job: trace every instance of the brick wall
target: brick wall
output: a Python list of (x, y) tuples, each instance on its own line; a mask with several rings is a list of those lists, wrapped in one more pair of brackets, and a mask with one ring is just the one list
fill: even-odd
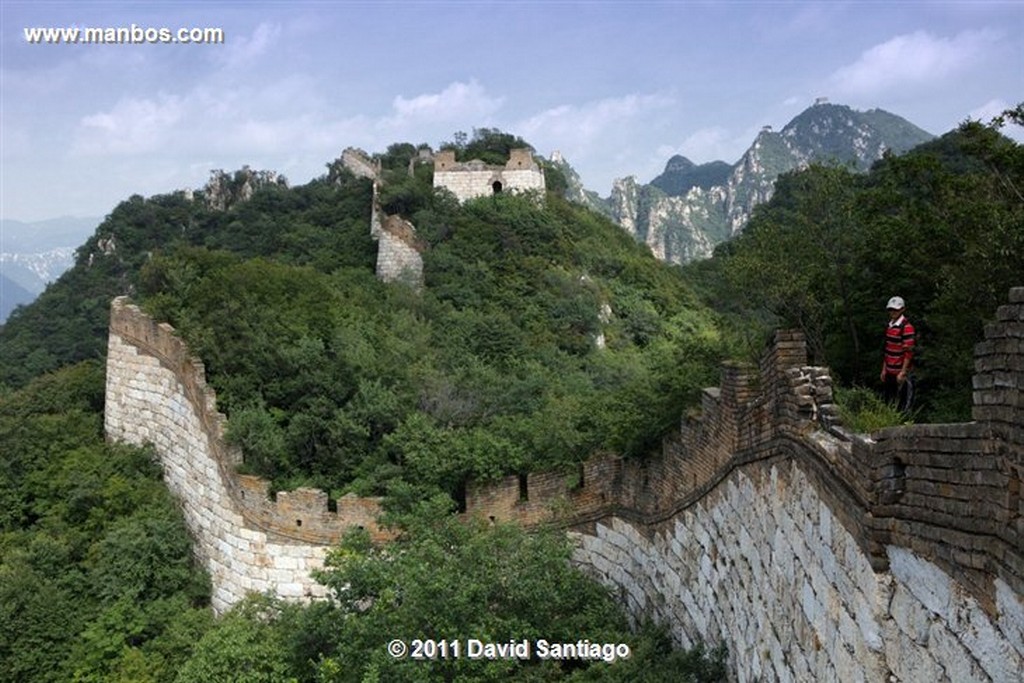
[(469, 487), (466, 512), (531, 524), (559, 520), (567, 526), (588, 524), (604, 516), (618, 516), (656, 527), (714, 489), (734, 470), (752, 462), (786, 457), (796, 460), (878, 572), (888, 569), (887, 546), (897, 545), (914, 550), (957, 578), (983, 606), (993, 604), (993, 577), (998, 577), (1019, 594), (1024, 594), (1024, 503), (1022, 499), (1024, 410), (1021, 388), (1024, 371), (1024, 288), (1015, 288), (977, 348), (974, 422), (954, 425), (915, 425), (888, 429), (872, 436), (851, 434), (840, 425), (833, 401), (828, 369), (806, 365), (806, 344), (796, 332), (779, 332), (757, 368), (729, 362), (723, 365), (721, 387), (704, 390), (700, 417), (683, 418), (679, 430), (665, 439), (660, 456), (640, 462), (603, 454), (585, 463), (582, 487), (572, 472), (530, 474), (524, 487), (516, 476), (489, 487)]
[(250, 592), (271, 592), (290, 598), (322, 597), (326, 591), (309, 573), (322, 566), (327, 547), (338, 542), (347, 529), (361, 525), (380, 541), (390, 536), (376, 524), (380, 504), (374, 499), (343, 498), (337, 502), (337, 512), (329, 511), (326, 493), (308, 489), (279, 494), (276, 501), (269, 500), (266, 481), (235, 473), (242, 455), (224, 441), (225, 417), (216, 410), (216, 394), (206, 385), (204, 368), (167, 324), (158, 324), (122, 297), (112, 303), (106, 379), (105, 430), (108, 439), (155, 446), (168, 487), (181, 503), (185, 521), (193, 537), (195, 554), (209, 571), (213, 585), (213, 609), (222, 612)]
[(434, 188), (444, 188), (450, 191), (462, 202), (478, 197), (494, 194), (497, 186), (501, 192), (513, 192), (533, 190), (545, 191), (545, 181), (543, 173), (532, 157), (530, 150), (526, 149), (510, 150), (510, 158), (504, 166), (487, 165), (477, 160), (461, 163), (455, 161), (454, 152), (450, 150), (439, 151), (434, 157)]
[[(418, 290), (423, 287), (423, 262), (421, 254), (424, 248), (416, 233), (412, 224), (396, 215), (387, 215), (377, 228), (378, 250), (376, 272), (378, 278), (385, 282), (401, 282)], [(372, 223), (371, 234), (375, 233)]]

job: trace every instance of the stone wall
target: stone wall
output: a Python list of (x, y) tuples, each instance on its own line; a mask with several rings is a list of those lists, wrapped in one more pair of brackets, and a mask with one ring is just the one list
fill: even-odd
[[(1024, 455), (1024, 288), (1015, 288), (976, 350), (974, 422), (960, 425), (920, 425), (883, 430), (872, 438), (848, 433), (837, 419), (827, 369), (807, 365), (805, 341), (793, 332), (778, 333), (759, 366), (725, 363), (720, 387), (704, 390), (700, 416), (686, 417), (663, 444), (661, 455), (641, 462), (601, 453), (570, 471), (532, 473), (466, 489), (465, 513), (531, 525), (551, 522), (571, 528), (580, 540), (576, 557), (581, 566), (617, 590), (634, 617), (649, 616), (668, 624), (680, 645), (700, 639), (726, 642), (738, 680), (1019, 681), (1024, 675), (1024, 561), (1021, 490)], [(327, 513), (324, 493), (299, 490), (270, 502), (261, 481), (232, 474), (238, 456), (222, 449), (223, 422), (202, 379), (202, 369), (166, 325), (155, 325), (136, 309), (116, 299), (112, 315), (107, 397), (107, 433), (113, 438), (154, 443), (168, 473), (168, 484), (182, 500), (201, 555), (211, 568), (221, 607), (231, 603), (245, 587), (314, 596), (318, 589), (301, 575), (322, 560), (323, 548), (300, 551), (301, 543), (332, 543), (347, 525), (365, 525), (378, 538), (386, 537), (373, 525), (376, 501), (338, 501), (338, 513)]]
[(204, 368), (167, 324), (157, 324), (121, 296), (112, 303), (106, 379), (105, 429), (108, 439), (155, 446), (167, 485), (180, 502), (198, 557), (212, 576), (214, 610), (223, 611), (250, 592), (270, 592), (290, 598), (323, 597), (326, 589), (312, 579), (309, 572), (322, 566), (327, 547), (338, 542), (349, 527), (364, 526), (380, 541), (389, 536), (375, 524), (380, 509), (376, 499), (341, 498), (335, 512), (329, 510), (326, 493), (308, 489), (278, 494), (276, 501), (269, 499), (267, 483), (255, 477), (235, 474), (242, 457), (224, 442), (225, 417), (217, 412), (214, 392), (206, 385)]
[[(421, 254), (424, 248), (416, 233), (412, 224), (396, 215), (388, 215), (380, 222), (377, 234), (378, 248), (376, 271), (378, 278), (385, 282), (402, 282), (418, 290), (423, 287), (423, 262)], [(373, 225), (371, 225), (371, 235), (373, 232)]]
[(434, 157), (434, 170), (433, 183), (435, 188), (444, 188), (452, 192), (461, 203), (477, 197), (493, 195), (498, 192), (516, 192), (537, 190), (543, 193), (546, 187), (543, 172), (533, 159), (532, 155), (528, 149), (516, 149), (510, 151), (510, 157), (505, 166), (488, 165), (478, 160), (461, 163), (455, 161), (454, 150), (444, 150), (437, 152)]
[[(344, 150), (340, 159), (341, 165), (358, 177), (368, 178), (373, 182), (371, 204), (370, 235), (378, 244), (376, 271), (377, 278), (385, 282), (401, 282), (419, 290), (423, 285), (423, 264), (422, 255), (425, 245), (417, 236), (413, 224), (397, 215), (385, 215), (380, 205), (381, 171), (379, 160), (373, 161), (361, 150), (349, 147)], [(410, 175), (413, 162), (415, 158), (410, 161)]]
[(794, 458), (759, 462), (736, 471), (727, 481), (655, 531), (615, 516), (600, 522), (591, 533), (578, 535), (577, 561), (604, 582), (615, 588), (632, 616), (646, 616), (669, 625), (677, 642), (688, 647), (699, 640), (727, 643), (732, 671), (738, 681), (1001, 681), (1007, 683), (1021, 680), (1024, 651), (1020, 639), (1023, 610), (1019, 595), (997, 580), (996, 617), (937, 564), (906, 548), (887, 546), (889, 572), (876, 573), (855, 537), (837, 520), (832, 508)]
[(342, 166), (358, 177), (376, 180), (380, 174), (380, 164), (371, 160), (368, 154), (362, 150), (357, 148), (349, 147), (344, 149), (340, 158)]
[(1024, 288), (1015, 288), (976, 350), (974, 422), (955, 425), (916, 425), (885, 430), (871, 437), (847, 433), (837, 418), (828, 370), (807, 365), (804, 340), (794, 333), (779, 333), (758, 368), (726, 363), (719, 388), (705, 390), (700, 418), (684, 419), (678, 432), (665, 439), (660, 457), (640, 463), (605, 455), (585, 463), (582, 487), (572, 475), (538, 474), (467, 492), (467, 509), (529, 525), (555, 521), (575, 528), (579, 541), (578, 562), (617, 590), (634, 617), (651, 616), (670, 625), (680, 645), (702, 638), (727, 643), (739, 680), (1019, 681), (1024, 675), (1024, 559), (1021, 491), (1024, 433)]

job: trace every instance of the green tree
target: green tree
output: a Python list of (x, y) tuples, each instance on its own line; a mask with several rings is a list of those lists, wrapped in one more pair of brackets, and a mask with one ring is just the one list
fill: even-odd
[(783, 175), (777, 181), (773, 200), (758, 209), (734, 248), (728, 271), (733, 283), (750, 299), (768, 308), (786, 324), (796, 326), (804, 331), (814, 357), (821, 363), (827, 363), (826, 338), (836, 312), (842, 320), (855, 356), (860, 355), (860, 337), (853, 318), (853, 271), (857, 254), (855, 250), (856, 218), (854, 211), (854, 175), (842, 167), (813, 166), (807, 170)]
[(865, 385), (877, 380), (879, 340), (886, 299), (897, 293), (907, 299), (920, 344), (915, 369), (922, 387), (919, 418), (943, 421), (969, 420), (972, 348), (981, 338), (984, 323), (1020, 279), (1020, 264), (1024, 258), (1024, 147), (1000, 134), (996, 126), (971, 122), (902, 156), (886, 155), (866, 176), (853, 176), (841, 170), (815, 167), (780, 178), (773, 199), (758, 209), (743, 235), (717, 252), (720, 268), (691, 268), (729, 277), (728, 288), (716, 283), (707, 294), (720, 300), (738, 295), (753, 306), (732, 306), (731, 315), (766, 318), (757, 310), (771, 311), (772, 319), (804, 330), (817, 361), (826, 360), (844, 381)]
[[(161, 480), (151, 452), (139, 448), (105, 443), (102, 435), (103, 367), (96, 362), (85, 362), (36, 379), (25, 387), (0, 397), (0, 441), (5, 445), (0, 487), (5, 513), (0, 518), (0, 658), (9, 679), (23, 681), (169, 680), (207, 624), (209, 581), (196, 567), (184, 523)], [(144, 661), (146, 678), (132, 675)], [(174, 636), (191, 623), (188, 637)]]
[(585, 637), (597, 642), (632, 641), (607, 591), (574, 570), (569, 563), (570, 546), (564, 536), (550, 532), (528, 534), (513, 525), (464, 522), (451, 516), (448, 500), (443, 497), (417, 506), (399, 518), (403, 533), (394, 544), (375, 548), (364, 534), (352, 534), (329, 558), (321, 577), (337, 600), (338, 653), (323, 660), (319, 670), (324, 681), (354, 681), (374, 679), (393, 681), (470, 679), (475, 680), (550, 680), (566, 673), (556, 663), (533, 661), (488, 661), (457, 658), (420, 661), (390, 657), (386, 644), (396, 637), (408, 644), (414, 639), (479, 639), (496, 642), (544, 637), (554, 642), (572, 642)]
[(284, 683), (295, 680), (283, 635), (275, 625), (280, 616), (281, 607), (277, 603), (263, 599), (253, 599), (236, 608), (198, 642), (192, 656), (182, 667), (175, 679), (176, 683), (207, 683), (214, 681), (225, 683)]

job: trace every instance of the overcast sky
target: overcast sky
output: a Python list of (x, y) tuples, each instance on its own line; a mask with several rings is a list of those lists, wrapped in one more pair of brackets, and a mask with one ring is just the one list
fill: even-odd
[[(319, 176), (347, 145), (378, 153), (394, 142), (428, 143), (435, 148), (458, 132), (489, 126), (520, 135), (546, 156), (557, 149), (580, 173), (586, 186), (607, 197), (614, 178), (630, 175), (648, 183), (677, 152), (696, 162), (737, 160), (764, 124), (779, 128), (821, 96), (863, 110), (881, 107), (939, 135), (969, 117), (984, 120), (1024, 98), (1024, 3), (1020, 2), (565, 2), (320, 1), (316, 2), (0, 2), (2, 24), (0, 218), (32, 221), (65, 215), (102, 217), (131, 194), (151, 195), (204, 184), (212, 169), (272, 168), (299, 185)], [(221, 28), (224, 44), (77, 45), (28, 43), (24, 29), (38, 27), (131, 27), (144, 28)]]

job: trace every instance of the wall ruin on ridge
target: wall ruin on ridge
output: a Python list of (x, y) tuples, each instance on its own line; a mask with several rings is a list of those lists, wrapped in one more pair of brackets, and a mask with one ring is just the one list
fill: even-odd
[(380, 161), (371, 161), (364, 151), (347, 147), (340, 158), (341, 165), (357, 176), (370, 179), (373, 183), (372, 190), (370, 230), (371, 237), (378, 242), (376, 273), (378, 279), (385, 282), (401, 282), (417, 290), (423, 287), (423, 265), (422, 254), (426, 245), (417, 237), (415, 227), (412, 223), (397, 215), (386, 215), (381, 208), (379, 200), (381, 181)]
[(486, 164), (478, 159), (462, 163), (456, 162), (454, 150), (441, 150), (434, 154), (434, 169), (433, 184), (435, 188), (443, 188), (452, 192), (460, 202), (501, 192), (544, 191), (546, 186), (543, 172), (534, 160), (530, 149), (521, 148), (510, 150), (510, 157), (504, 166)]

